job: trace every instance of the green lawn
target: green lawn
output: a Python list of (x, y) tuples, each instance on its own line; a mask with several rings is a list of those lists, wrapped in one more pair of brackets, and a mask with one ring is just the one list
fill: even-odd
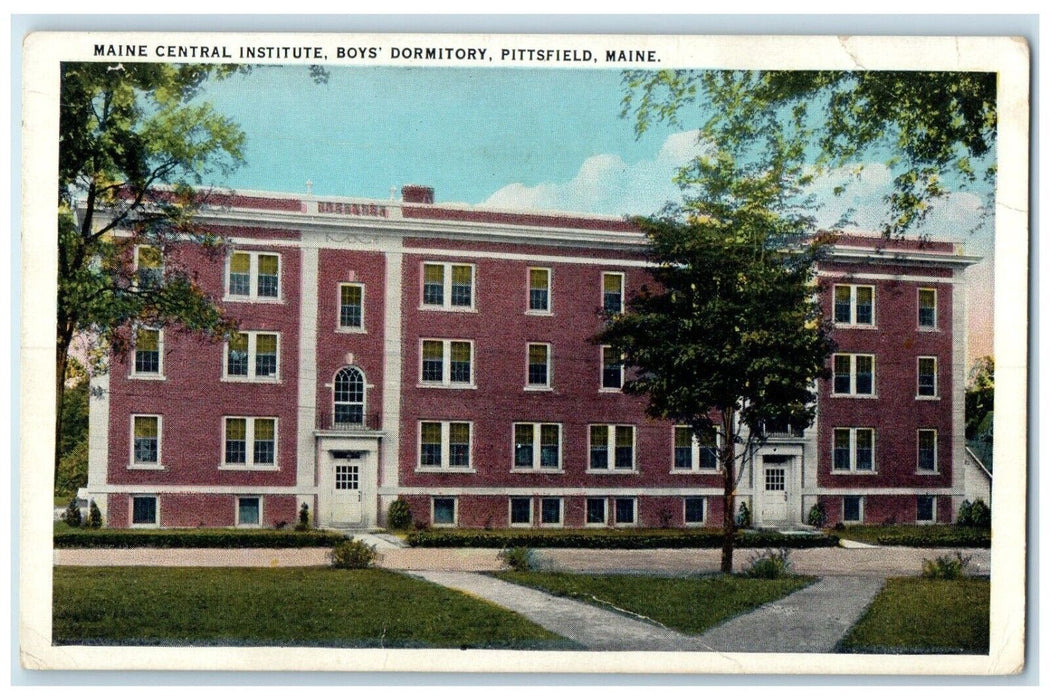
[(719, 576), (680, 578), (633, 575), (594, 575), (538, 572), (501, 572), (495, 575), (504, 580), (587, 602), (607, 605), (641, 615), (686, 634), (698, 634), (724, 621), (771, 601), (779, 599), (813, 582), (814, 578), (798, 576), (774, 580), (750, 579), (733, 576)]
[(573, 644), (513, 613), (487, 603), (408, 576), (381, 570), (340, 570), (321, 568), (251, 569), (112, 567), (58, 567), (54, 569), (53, 635), (55, 644), (174, 645), (291, 645), (357, 647), (444, 647), (572, 649)]
[(891, 578), (863, 616), (840, 644), (841, 651), (860, 653), (962, 653), (987, 654), (989, 649), (989, 581), (984, 579), (939, 580), (915, 578)]

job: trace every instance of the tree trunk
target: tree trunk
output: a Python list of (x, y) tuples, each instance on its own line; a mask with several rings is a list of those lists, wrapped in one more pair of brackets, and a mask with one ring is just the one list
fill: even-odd
[(55, 476), (57, 480), (58, 468), (61, 457), (61, 439), (63, 427), (63, 413), (62, 409), (65, 386), (65, 378), (68, 360), (69, 343), (60, 339), (56, 351), (56, 384), (55, 388), (56, 404), (54, 458)]
[(721, 562), (721, 573), (726, 574), (731, 574), (733, 569), (733, 560), (736, 530), (735, 515), (735, 489), (736, 481), (734, 472), (735, 460), (735, 432), (733, 428), (733, 416), (730, 412), (728, 416), (723, 415), (723, 432), (726, 437), (721, 453), (723, 477), (723, 540)]

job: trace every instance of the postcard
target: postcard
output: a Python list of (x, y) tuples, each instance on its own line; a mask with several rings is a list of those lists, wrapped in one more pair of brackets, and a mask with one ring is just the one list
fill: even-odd
[(103, 33), (32, 33), (23, 46), (20, 650), (25, 669), (301, 670), (636, 673), (1013, 674), (1024, 669), (1025, 599), (1029, 50), (1023, 39), (1004, 37)]

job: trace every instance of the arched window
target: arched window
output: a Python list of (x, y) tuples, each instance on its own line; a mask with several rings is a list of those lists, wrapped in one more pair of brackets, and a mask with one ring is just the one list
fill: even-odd
[(336, 375), (334, 385), (334, 422), (338, 425), (363, 425), (364, 417), (365, 380), (362, 373), (357, 367), (343, 367)]

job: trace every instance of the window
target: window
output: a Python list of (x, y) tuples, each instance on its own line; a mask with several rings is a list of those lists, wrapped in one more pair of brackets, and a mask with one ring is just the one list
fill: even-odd
[(233, 334), (226, 344), (225, 380), (277, 380), (279, 363), (278, 333), (246, 331)]
[(634, 426), (613, 425), (590, 425), (590, 470), (606, 470), (611, 468), (618, 470), (634, 470)]
[(874, 355), (850, 354), (834, 354), (833, 358), (834, 378), (833, 394), (847, 395), (870, 396), (874, 395)]
[(836, 471), (874, 472), (874, 428), (834, 428), (832, 469)]
[(686, 525), (699, 525), (704, 523), (705, 517), (705, 499), (702, 497), (686, 497), (684, 500), (684, 521)]
[(529, 526), (532, 522), (532, 498), (510, 498), (510, 525)]
[(432, 499), (432, 523), (436, 526), (454, 526), (457, 521), (457, 499), (453, 497), (436, 497)]
[(678, 470), (715, 470), (717, 466), (717, 440), (715, 428), (711, 427), (705, 429), (698, 440), (689, 426), (674, 426), (674, 446), (673, 469)]
[(602, 498), (586, 498), (586, 524), (590, 526), (605, 525), (607, 521), (606, 516), (606, 499)]
[(156, 247), (148, 245), (140, 245), (135, 247), (135, 265), (137, 285), (141, 288), (159, 287), (163, 280), (163, 259), (161, 251)]
[(558, 469), (561, 465), (560, 435), (562, 427), (558, 424), (545, 424), (515, 423), (514, 428), (514, 469)]
[(858, 325), (874, 325), (874, 287), (857, 285), (834, 285), (834, 312), (835, 322), (839, 324)]
[(345, 283), (339, 285), (339, 330), (364, 331), (363, 314), (363, 297), (364, 289), (362, 285), (358, 284)]
[(162, 335), (160, 329), (138, 328), (135, 333), (134, 360), (132, 376), (139, 378), (160, 378), (162, 369)]
[(917, 457), (917, 470), (921, 472), (938, 472), (937, 453), (937, 431), (930, 429), (920, 429), (917, 433), (918, 456)]
[(863, 518), (863, 497), (859, 496), (843, 496), (843, 522), (849, 523), (852, 522), (862, 522)]
[(132, 525), (147, 526), (155, 526), (159, 524), (158, 511), (158, 500), (156, 496), (134, 496), (132, 499), (131, 517), (132, 515)]
[(602, 373), (601, 386), (602, 390), (621, 390), (624, 382), (622, 358), (613, 351), (612, 346), (601, 346)]
[(237, 515), (236, 524), (239, 526), (258, 526), (262, 523), (261, 514), (261, 497), (251, 496), (253, 497), (237, 497)]
[(919, 357), (917, 361), (917, 396), (922, 397), (937, 397), (937, 357)]
[(538, 343), (533, 343), (527, 345), (527, 381), (526, 388), (533, 389), (543, 389), (550, 388), (551, 375), (550, 370), (550, 344)]
[(421, 359), (421, 383), (426, 385), (450, 387), (457, 386), (473, 386), (472, 358), (474, 345), (471, 341), (424, 339), (422, 343)]
[(365, 380), (362, 372), (357, 367), (343, 367), (336, 375), (334, 383), (334, 425), (364, 425), (364, 417)]
[(425, 421), (420, 423), (420, 469), (427, 470), (449, 469), (462, 471), (471, 469), (470, 450), (471, 424), (466, 422), (447, 422)]
[(916, 522), (931, 523), (936, 521), (936, 496), (921, 495), (917, 497), (917, 507)]
[(423, 306), (444, 309), (469, 310), (474, 308), (474, 265), (468, 264), (438, 263), (424, 263), (423, 276)]
[(928, 330), (937, 328), (937, 294), (936, 289), (928, 288), (920, 288), (918, 291), (918, 328)]
[(636, 522), (636, 503), (634, 498), (614, 498), (614, 520), (616, 525), (634, 525)]
[(133, 415), (132, 420), (132, 467), (155, 468), (160, 468), (161, 428), (161, 415)]
[(527, 313), (544, 314), (550, 313), (551, 309), (550, 289), (551, 285), (551, 271), (547, 268), (528, 268), (528, 302)]
[(623, 312), (624, 308), (623, 302), (624, 294), (624, 277), (623, 273), (607, 273), (602, 274), (603, 302), (603, 309), (606, 314), (618, 314)]
[(227, 296), (233, 298), (255, 300), (277, 300), (280, 296), (279, 272), (280, 268), (280, 256), (272, 253), (242, 251), (233, 253), (230, 257), (228, 265)]
[(553, 526), (562, 524), (562, 498), (540, 498), (540, 525)]
[(224, 424), (223, 468), (238, 469), (276, 469), (276, 418), (225, 417)]

